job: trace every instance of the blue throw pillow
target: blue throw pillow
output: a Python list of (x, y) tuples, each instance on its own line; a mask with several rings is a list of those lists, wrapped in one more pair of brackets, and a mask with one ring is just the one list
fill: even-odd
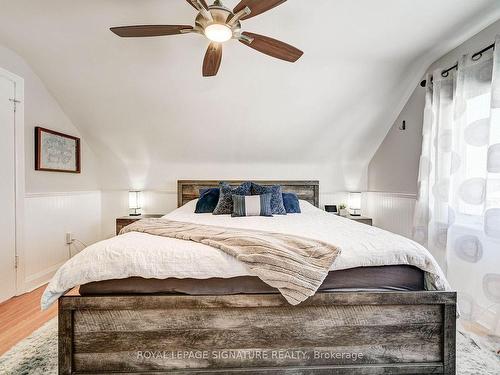
[(271, 206), (272, 214), (282, 215), (286, 215), (286, 211), (284, 206), (282, 194), (282, 190), (280, 185), (264, 186), (257, 184), (252, 182), (252, 195), (259, 195), (271, 193)]
[(271, 194), (265, 194), (261, 195), (246, 196), (238, 195), (232, 195), (233, 205), (232, 217), (257, 216), (273, 216), (271, 210)]
[(213, 212), (214, 215), (232, 214), (233, 210), (233, 204), (232, 195), (251, 195), (251, 182), (243, 182), (240, 186), (232, 188), (227, 182), (220, 182), (219, 185), (220, 193), (218, 202), (216, 207)]
[(285, 209), (287, 213), (301, 213), (299, 201), (297, 195), (293, 193), (282, 193), (283, 201)]
[(220, 192), (219, 188), (207, 188), (203, 189), (200, 189), (200, 196), (195, 209), (195, 213), (212, 213), (217, 205), (219, 198)]

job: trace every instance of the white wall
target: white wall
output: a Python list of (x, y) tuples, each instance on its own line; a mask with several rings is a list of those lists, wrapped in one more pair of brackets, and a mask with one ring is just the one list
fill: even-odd
[[(419, 161), (421, 150), (421, 145), (423, 114), (425, 102), (425, 89), (418, 85), (407, 103), (376, 152), (369, 164), (368, 171), (368, 192), (385, 192), (384, 196), (391, 195), (397, 199), (398, 193), (405, 193), (409, 200), (412, 195), (416, 198)], [(500, 19), (486, 28), (437, 60), (427, 69), (427, 73), (431, 73), (436, 69), (444, 69), (454, 65), (463, 54), (473, 53), (493, 43), (496, 35), (500, 33)], [(382, 201), (373, 201), (381, 198), (376, 194), (367, 195), (369, 211), (367, 213), (374, 216), (374, 221), (383, 228), (391, 230), (391, 224), (387, 222), (386, 215), (390, 215), (390, 210), (383, 209), (384, 205)], [(402, 218), (412, 214), (414, 205), (403, 202), (400, 211), (405, 208), (412, 211), (407, 215), (401, 212)], [(408, 222), (408, 228), (398, 228), (403, 233), (411, 233), (412, 222)], [(406, 119), (407, 131), (399, 131), (398, 126)]]
[[(35, 222), (26, 223), (26, 253), (35, 260), (46, 255), (51, 264), (41, 264), (41, 269), (34, 269), (28, 264), (22, 266), (29, 272), (39, 274), (56, 266), (65, 252), (64, 233), (71, 229), (77, 238), (93, 241), (89, 233), (101, 232), (106, 237), (114, 234), (114, 218), (127, 213), (127, 190), (132, 189), (146, 190), (146, 212), (165, 213), (176, 207), (176, 179), (320, 179), (321, 204), (346, 201), (342, 191), (371, 189), (392, 192), (414, 192), (419, 147), (418, 114), (421, 98), (412, 98), (396, 123), (407, 118), (409, 130), (403, 134), (392, 128), (368, 169), (370, 178), (367, 185), (367, 162), (383, 135), (407, 90), (405, 84), (421, 73), (418, 56), (426, 58), (431, 37), (445, 37), (449, 33), (471, 28), (458, 21), (470, 20), (465, 8), (450, 7), (450, 16), (437, 23), (426, 17), (426, 28), (398, 28), (407, 35), (386, 43), (383, 35), (394, 36), (393, 29), (415, 16), (402, 6), (402, 18), (377, 30), (381, 38), (353, 38), (354, 43), (338, 59), (338, 46), (346, 47), (344, 34), (337, 32), (338, 40), (327, 50), (318, 50), (317, 33), (306, 35), (291, 24), (286, 29), (292, 38), (298, 38), (308, 50), (300, 64), (287, 65), (271, 60), (263, 64), (262, 57), (244, 49), (234, 49), (233, 61), (251, 60), (262, 67), (255, 71), (261, 79), (248, 74), (238, 85), (238, 97), (223, 88), (237, 77), (242, 78), (240, 65), (227, 63), (217, 80), (204, 80), (190, 72), (199, 70), (199, 62), (191, 59), (193, 51), (200, 50), (203, 40), (188, 37), (178, 44), (177, 39), (133, 42), (116, 39), (108, 30), (110, 15), (117, 16), (116, 9), (111, 5), (94, 20), (98, 26), (89, 34), (88, 23), (70, 6), (61, 4), (52, 16), (71, 24), (73, 32), (70, 39), (40, 17), (39, 6), (10, 2), (11, 12), (20, 19), (28, 19), (40, 32), (26, 36), (26, 28), (10, 14), (0, 24), (2, 39), (17, 47), (39, 71), (37, 75), (15, 51), (0, 46), (0, 66), (25, 79), (26, 206)], [(82, 173), (78, 175), (34, 171), (33, 128), (38, 125), (82, 137)], [(165, 60), (148, 58), (175, 48), (177, 58), (189, 62), (189, 69), (170, 69)], [(485, 8), (470, 5), (476, 22), (486, 22)], [(48, 211), (62, 223), (73, 223), (70, 228), (43, 220)], [(81, 4), (81, 11), (95, 16), (95, 4)], [(363, 27), (368, 28), (373, 13), (365, 8)], [(279, 11), (293, 16), (299, 13), (289, 5)], [(137, 17), (136, 4), (128, 8), (132, 20)], [(192, 10), (179, 4), (179, 14), (188, 15)], [(90, 191), (87, 202), (74, 191)], [(113, 64), (115, 56), (121, 56), (128, 64)], [(359, 33), (359, 27), (351, 22), (344, 25)], [(321, 6), (330, 11), (331, 3), (323, 0)], [(44, 84), (50, 84), (58, 102)], [(203, 102), (203, 110), (191, 105)], [(186, 90), (196, 98), (186, 99)], [(371, 63), (359, 62), (362, 55)], [(346, 18), (334, 12), (342, 23)], [(396, 162), (389, 155), (401, 155)], [(54, 241), (47, 244), (45, 233)], [(58, 101), (63, 104), (69, 116), (59, 106)], [(166, 50), (156, 47), (160, 41)]]
[[(425, 98), (423, 94), (424, 89), (419, 87), (414, 92), (395, 122), (390, 129), (387, 135), (370, 162), (368, 169), (368, 190), (374, 192), (391, 192), (417, 194), (417, 184), (419, 161), (421, 146), (423, 111)], [(399, 130), (404, 120), (406, 124), (406, 130)]]
[[(425, 89), (418, 85), (381, 144), (369, 164), (368, 171), (368, 191), (416, 193), (417, 189), (418, 165), (421, 152), (421, 133), (425, 100)], [(436, 69), (444, 69), (454, 65), (463, 54), (475, 52), (493, 43), (496, 34), (500, 34), (500, 19), (486, 28), (437, 60), (427, 69), (427, 73), (431, 73)], [(406, 120), (408, 129), (404, 132), (397, 129), (404, 119)]]
[(43, 83), (27, 63), (13, 51), (0, 45), (0, 66), (5, 69), (23, 78), (25, 82), (25, 156), (26, 192), (51, 192), (82, 190), (92, 190), (99, 187), (99, 177), (95, 154), (89, 147), (85, 139), (82, 139), (82, 174), (71, 174), (34, 171), (34, 126), (40, 126), (55, 130), (75, 136), (83, 137), (64, 112)]
[(489, 45), (494, 43), (496, 35), (500, 34), (500, 20), (498, 20), (492, 24), (465, 41), (456, 48), (448, 52), (437, 60), (428, 68), (427, 72), (431, 73), (436, 69), (444, 69), (453, 66), (463, 55), (476, 52)]
[[(500, 11), (493, 0), (462, 1), (456, 6), (457, 0), (421, 1), (384, 0), (384, 6), (371, 0), (347, 1), (316, 0), (312, 9), (306, 1), (290, 1), (264, 16), (250, 20), (254, 28), (304, 49), (305, 55), (294, 65), (258, 54), (234, 41), (225, 44), (223, 65), (216, 79), (201, 78), (200, 66), (207, 41), (196, 35), (143, 39), (120, 39), (109, 31), (109, 25), (151, 21), (165, 12), (173, 19), (193, 22), (193, 9), (181, 1), (152, 0), (144, 7), (133, 1), (78, 1), (4, 1), (0, 19), (0, 42), (15, 48), (32, 65), (70, 118), (84, 134), (99, 159), (105, 208), (103, 226), (112, 229), (115, 215), (126, 214), (124, 192), (131, 189), (166, 192), (168, 198), (175, 189), (175, 180), (184, 178), (203, 179), (320, 179), (322, 195), (348, 190), (366, 190), (366, 167), (423, 70), (446, 45), (474, 33), (478, 25), (489, 24)], [(173, 204), (159, 200), (153, 211), (169, 210)], [(39, 181), (36, 185), (41, 189), (52, 187)], [(389, 17), (391, 22), (380, 23), (381, 16)], [(415, 14), (425, 15), (415, 24)], [(78, 188), (91, 189), (78, 182)]]
[[(76, 238), (87, 243), (95, 242), (101, 238), (101, 203), (99, 177), (97, 159), (84, 138), (60, 107), (56, 101), (36, 74), (20, 56), (6, 47), (0, 46), (0, 67), (5, 69), (23, 78), (25, 87), (24, 114), (25, 140), (25, 188), (23, 232), (23, 238), (18, 249), (20, 263), (18, 271), (18, 294), (31, 289), (48, 281), (59, 265), (68, 258), (68, 248), (65, 242), (65, 232), (72, 232)], [(34, 126), (42, 126), (82, 138), (82, 174), (74, 174), (34, 171)]]
[[(29, 290), (46, 283), (60, 266), (72, 256), (88, 245), (101, 240), (101, 191), (72, 191), (74, 192), (50, 193), (27, 193), (25, 200), (25, 217), (24, 230), (25, 234), (23, 271), (24, 275), (24, 289)], [(65, 243), (65, 233), (70, 233), (81, 242), (76, 241), (70, 246)]]
[[(171, 18), (193, 22), (193, 9), (180, 1), (151, 1), (144, 7), (133, 1), (79, 1), (46, 0), (4, 2), (0, 16), (0, 42), (15, 49), (32, 65), (69, 117), (56, 110), (44, 119), (43, 109), (57, 106), (50, 96), (28, 123), (28, 135), (35, 121), (43, 121), (62, 128), (77, 126), (97, 154), (103, 193), (103, 234), (113, 234), (114, 217), (126, 214), (126, 190), (139, 189), (153, 192), (149, 212), (165, 212), (175, 207), (175, 182), (179, 179), (320, 179), (322, 203), (339, 203), (332, 195), (348, 190), (366, 190), (366, 173), (368, 163), (425, 67), (449, 44), (474, 33), (479, 25), (489, 24), (500, 12), (494, 0), (462, 1), (455, 7), (457, 0), (425, 1), (384, 0), (384, 6), (371, 0), (347, 1), (317, 0), (313, 9), (304, 1), (288, 2), (263, 17), (252, 19), (252, 25), (265, 34), (273, 35), (304, 50), (306, 54), (294, 65), (258, 54), (234, 41), (225, 44), (225, 60), (219, 75), (212, 79), (201, 78), (200, 67), (207, 40), (194, 35), (124, 41), (108, 31), (111, 24), (133, 24), (139, 20), (155, 22), (156, 15), (168, 13)], [(58, 191), (60, 186), (94, 191), (94, 177), (40, 175), (27, 167), (28, 192)], [(32, 140), (27, 138), (28, 167), (32, 167)], [(6, 61), (16, 69), (24, 64), (14, 57), (14, 63)], [(380, 16), (390, 17), (391, 22), (380, 23)], [(89, 168), (91, 161), (84, 159), (83, 168)], [(415, 24), (415, 14), (425, 15)], [(37, 86), (26, 91), (37, 92)], [(326, 13), (331, 17), (324, 23)]]

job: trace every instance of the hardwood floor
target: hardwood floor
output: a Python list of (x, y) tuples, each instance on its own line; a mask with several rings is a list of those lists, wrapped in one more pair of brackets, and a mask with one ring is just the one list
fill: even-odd
[(41, 311), (40, 306), (40, 299), (45, 287), (45, 285), (31, 292), (11, 299), (0, 304), (0, 356), (7, 351), (18, 342), (28, 336), (34, 331), (40, 327), (45, 323), (57, 315), (57, 304), (55, 304), (45, 311)]

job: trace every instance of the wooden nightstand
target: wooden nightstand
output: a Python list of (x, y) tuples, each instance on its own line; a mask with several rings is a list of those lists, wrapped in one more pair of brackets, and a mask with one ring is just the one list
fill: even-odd
[(346, 218), (365, 224), (372, 226), (372, 218), (367, 217), (363, 216), (355, 216), (347, 215)]
[(118, 235), (122, 228), (123, 228), (139, 220), (146, 218), (160, 218), (165, 215), (163, 214), (143, 214), (145, 215), (135, 216), (126, 216), (120, 217), (116, 219), (116, 234)]

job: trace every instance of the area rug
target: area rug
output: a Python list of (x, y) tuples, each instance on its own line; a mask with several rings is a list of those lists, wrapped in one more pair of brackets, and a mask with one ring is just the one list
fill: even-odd
[[(27, 338), (19, 343), (0, 358), (0, 374), (18, 375), (57, 374), (57, 319), (55, 318), (47, 323)], [(462, 375), (500, 375), (500, 354), (495, 353), (500, 347), (500, 337), (479, 337), (463, 332), (457, 332), (457, 374)]]

